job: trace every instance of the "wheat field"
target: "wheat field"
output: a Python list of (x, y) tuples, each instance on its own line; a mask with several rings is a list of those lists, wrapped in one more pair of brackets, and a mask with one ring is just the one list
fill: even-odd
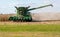
[[(54, 21), (50, 22), (16, 22), (10, 21), (6, 22), (7, 21), (3, 22), (0, 22), (0, 37), (60, 37), (60, 21), (56, 21), (52, 22)], [(45, 30), (45, 31), (44, 32), (44, 30)]]

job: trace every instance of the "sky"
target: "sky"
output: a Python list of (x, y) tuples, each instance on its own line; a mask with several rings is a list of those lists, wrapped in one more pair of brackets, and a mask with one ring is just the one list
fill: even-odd
[(39, 13), (44, 12), (52, 12), (50, 13), (55, 12), (53, 13), (58, 12), (60, 12), (60, 3), (59, 5), (60, 1), (60, 0), (0, 0), (0, 14), (11, 14), (16, 13), (16, 8), (15, 10), (14, 6), (20, 7), (21, 6), (27, 7), (28, 6), (32, 6), (30, 8), (40, 7), (40, 6), (49, 4), (53, 4), (53, 7), (48, 7), (35, 10), (29, 11), (33, 13), (37, 13), (41, 12)]

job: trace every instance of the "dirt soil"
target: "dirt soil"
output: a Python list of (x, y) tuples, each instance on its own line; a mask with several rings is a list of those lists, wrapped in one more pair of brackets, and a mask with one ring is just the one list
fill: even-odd
[(39, 22), (19, 22), (7, 21), (0, 21), (0, 25), (7, 25), (5, 24), (10, 25), (18, 25), (16, 24), (21, 25), (36, 25), (39, 24), (37, 25), (45, 24), (43, 25), (47, 24), (51, 24), (49, 25), (54, 24), (60, 25), (60, 21), (51, 21)]

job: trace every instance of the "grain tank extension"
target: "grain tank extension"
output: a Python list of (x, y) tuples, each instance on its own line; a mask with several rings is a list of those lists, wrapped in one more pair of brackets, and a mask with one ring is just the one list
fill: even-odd
[(15, 5), (15, 7), (17, 11), (17, 12), (16, 16), (13, 16), (9, 17), (9, 20), (12, 21), (32, 21), (32, 17), (29, 11), (38, 9), (50, 6), (54, 6), (51, 4), (43, 6), (42, 6), (35, 8), (31, 8), (30, 10), (30, 6), (26, 7), (16, 7)]

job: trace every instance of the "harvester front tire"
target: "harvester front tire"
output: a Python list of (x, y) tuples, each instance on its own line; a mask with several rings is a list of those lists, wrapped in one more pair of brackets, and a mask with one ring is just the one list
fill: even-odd
[(13, 19), (13, 17), (9, 17), (8, 21), (9, 20), (12, 21)]

